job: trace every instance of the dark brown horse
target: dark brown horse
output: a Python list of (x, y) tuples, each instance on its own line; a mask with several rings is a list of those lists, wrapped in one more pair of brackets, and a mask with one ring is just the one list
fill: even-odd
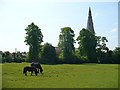
[(36, 67), (38, 70), (38, 74), (39, 72), (39, 68), (40, 70), (41, 75), (43, 71), (43, 70), (39, 62), (32, 62), (31, 65), (32, 66)]
[(24, 67), (23, 71), (23, 75), (24, 73), (26, 77), (27, 75), (27, 71), (32, 73), (31, 74), (31, 76), (34, 71), (36, 76), (37, 76), (37, 72), (38, 74), (36, 67), (33, 66), (29, 67), (31, 66), (28, 66)]

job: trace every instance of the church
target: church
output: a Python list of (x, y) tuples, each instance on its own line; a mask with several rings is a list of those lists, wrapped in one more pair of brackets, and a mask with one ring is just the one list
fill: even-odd
[(92, 17), (91, 8), (89, 6), (88, 18), (87, 25), (87, 29), (90, 31), (95, 34), (93, 22)]

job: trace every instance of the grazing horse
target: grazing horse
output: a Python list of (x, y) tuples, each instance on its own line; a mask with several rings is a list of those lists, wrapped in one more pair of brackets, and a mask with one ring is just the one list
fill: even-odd
[(43, 70), (39, 62), (32, 62), (31, 65), (32, 66), (36, 67), (38, 70), (38, 74), (39, 72), (39, 68), (40, 70), (41, 75), (43, 71)]
[(24, 73), (26, 77), (27, 75), (27, 71), (31, 72), (31, 76), (34, 70), (36, 76), (37, 76), (37, 72), (38, 74), (36, 67), (33, 66), (29, 67), (31, 66), (27, 66), (25, 67), (24, 67), (23, 71), (23, 75)]

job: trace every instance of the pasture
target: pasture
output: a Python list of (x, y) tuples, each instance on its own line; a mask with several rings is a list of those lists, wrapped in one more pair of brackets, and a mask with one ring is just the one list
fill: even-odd
[(38, 74), (38, 76), (33, 75), (32, 77), (29, 72), (28, 75), (28, 76), (23, 75), (23, 67), (28, 66), (31, 64), (29, 63), (5, 63), (3, 64), (2, 65), (2, 88), (118, 88), (118, 64), (79, 64), (77, 65), (73, 64), (68, 64), (50, 65), (43, 65), (42, 63), (43, 70), (44, 70), (42, 75), (40, 74)]

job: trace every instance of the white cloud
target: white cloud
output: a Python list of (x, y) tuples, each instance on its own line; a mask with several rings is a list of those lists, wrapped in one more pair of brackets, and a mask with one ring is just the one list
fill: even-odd
[(109, 32), (112, 33), (117, 32), (117, 28), (116, 27), (114, 28)]

